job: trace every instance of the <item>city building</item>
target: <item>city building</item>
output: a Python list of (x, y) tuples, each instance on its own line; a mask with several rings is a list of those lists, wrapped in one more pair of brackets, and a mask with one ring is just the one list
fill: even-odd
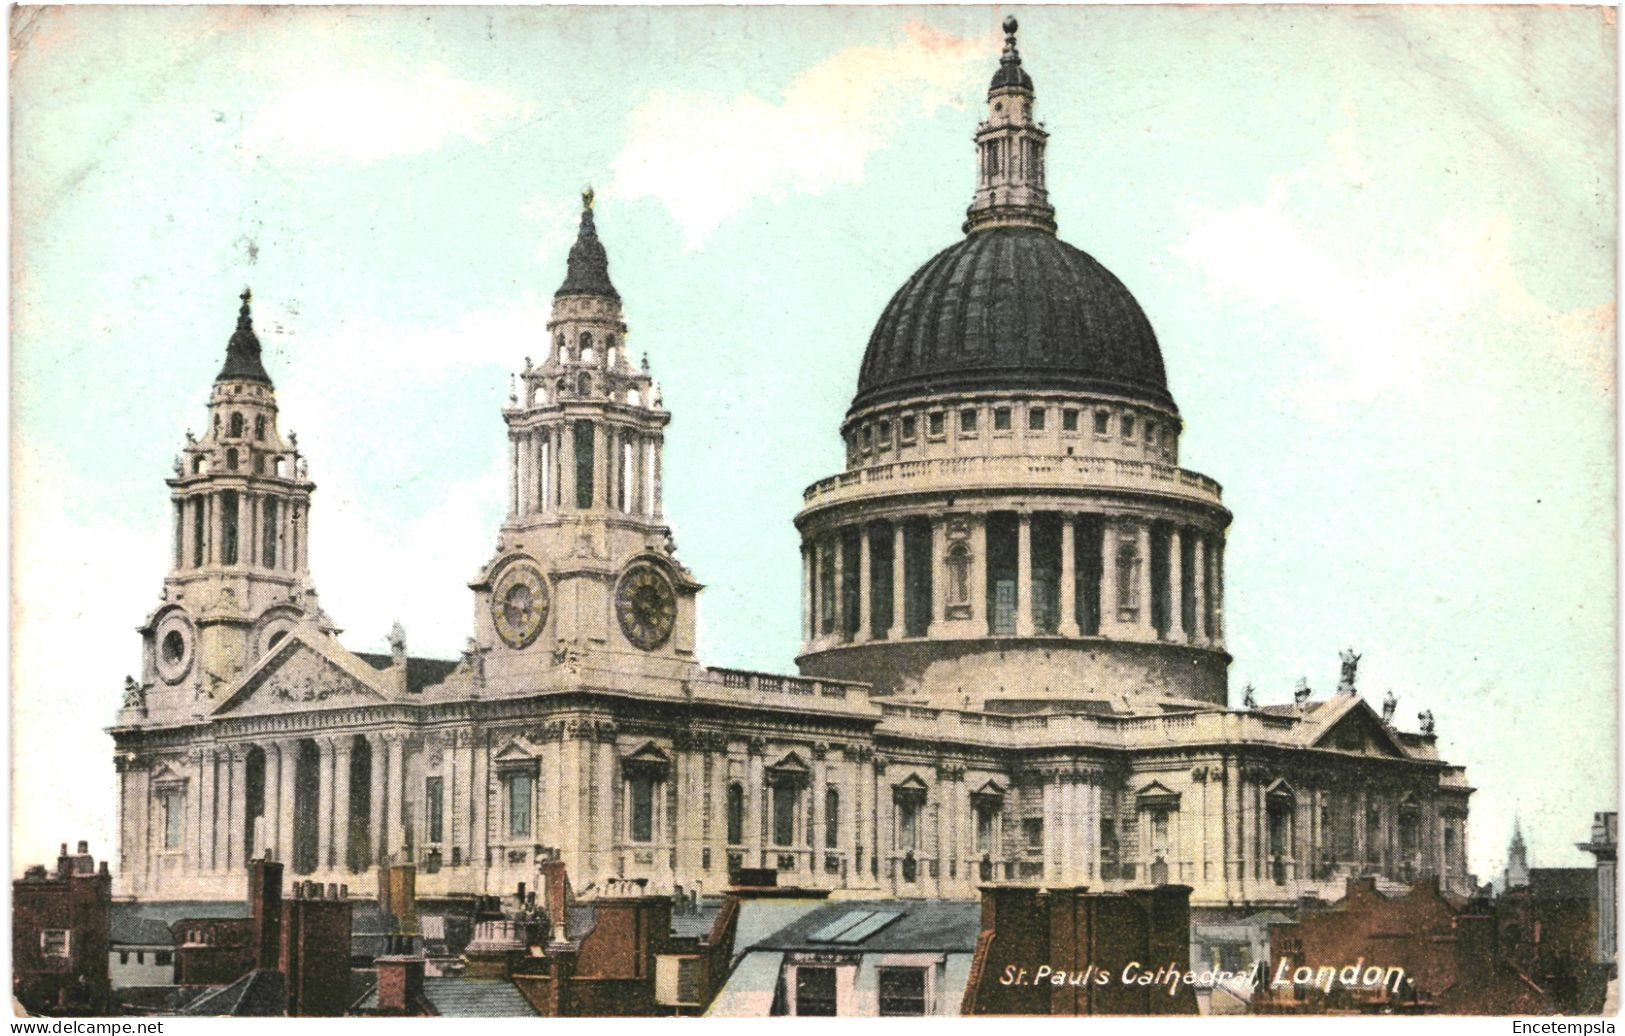
[(1530, 870), (1526, 845), (1521, 832), (1521, 823), (1515, 819), (1514, 831), (1508, 849), (1506, 866), (1503, 872), (1500, 892), (1504, 892), (1529, 885), (1530, 880)]
[(1303, 682), (1291, 706), (1232, 705), (1224, 635), (1225, 537), (1232, 518), (1215, 480), (1177, 466), (1184, 429), (1151, 323), (1125, 285), (1093, 258), (1061, 240), (1044, 181), (1047, 138), (1011, 20), (976, 138), (977, 187), (959, 240), (929, 260), (899, 289), (876, 323), (843, 427), (847, 468), (808, 487), (800, 514), (804, 641), (793, 675), (707, 667), (694, 653), (701, 583), (679, 557), (663, 510), (663, 447), (671, 419), (647, 362), (635, 362), (589, 191), (551, 315), (508, 400), (508, 510), (489, 561), (471, 581), (476, 621), (460, 660), (414, 658), (398, 625), (387, 656), (352, 653), (320, 604), (307, 563), (315, 487), (296, 439), (284, 434), (245, 292), (201, 437), (188, 436), (168, 479), (174, 535), (160, 601), (141, 626), (143, 662), (113, 726), (120, 793), (119, 895), (153, 899), (235, 898), (249, 861), (265, 855), (301, 877), (375, 895), (379, 865), (414, 863), (419, 898), (477, 897), (537, 886), (549, 862), (563, 863), (582, 898), (631, 880), (651, 892), (720, 895), (742, 869), (771, 868), (788, 884), (855, 897), (975, 899), (986, 882), (1118, 890), (1174, 884), (1189, 886), (1193, 938), (1371, 874), (1398, 882), (1433, 874), (1445, 890), (1468, 891), (1466, 774), (1438, 757), (1431, 713), (1408, 731), (1357, 692), (1358, 654), (1345, 652), (1337, 691), (1317, 699)]
[(1578, 843), (1577, 847), (1593, 855), (1596, 861), (1596, 893), (1597, 915), (1595, 961), (1611, 965), (1615, 962), (1617, 947), (1617, 812), (1596, 812), (1588, 842)]
[(105, 859), (99, 866), (88, 850), (88, 842), (80, 841), (74, 855), (63, 842), (54, 872), (42, 865), (28, 866), (22, 878), (12, 882), (13, 998), (29, 1014), (97, 1015), (106, 1013), (111, 1003), (109, 940), (112, 879)]

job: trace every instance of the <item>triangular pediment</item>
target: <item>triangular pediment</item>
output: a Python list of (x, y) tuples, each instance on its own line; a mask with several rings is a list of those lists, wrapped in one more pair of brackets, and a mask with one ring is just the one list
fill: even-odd
[(494, 754), (493, 761), (498, 764), (509, 763), (529, 763), (536, 760), (538, 753), (535, 746), (524, 737), (515, 737), (507, 742), (503, 747)]
[(917, 790), (922, 792), (927, 790), (927, 783), (917, 774), (912, 773), (894, 786), (899, 789)]
[(990, 779), (984, 785), (972, 792), (973, 795), (991, 798), (1002, 798), (1006, 793), (1005, 788), (998, 784), (996, 780)]
[(1177, 806), (1180, 797), (1179, 793), (1158, 781), (1153, 780), (1139, 790), (1136, 794), (1137, 806), (1142, 807)]
[(790, 751), (777, 762), (771, 765), (770, 769), (781, 772), (809, 773), (810, 769), (795, 751)]
[(664, 765), (670, 763), (670, 757), (656, 744), (652, 740), (644, 743), (628, 755), (622, 757), (625, 762), (638, 762)]
[(278, 715), (383, 703), (389, 699), (368, 677), (377, 673), (329, 638), (308, 639), (301, 632), (292, 633), (258, 663), (239, 683), (215, 711), (214, 716)]
[(186, 776), (175, 770), (168, 762), (160, 764), (151, 776), (151, 781), (155, 784), (176, 783), (186, 781)]
[(1340, 717), (1330, 719), (1323, 731), (1313, 736), (1312, 747), (1363, 755), (1400, 758), (1407, 758), (1407, 753), (1400, 747), (1392, 734), (1372, 709), (1356, 697)]

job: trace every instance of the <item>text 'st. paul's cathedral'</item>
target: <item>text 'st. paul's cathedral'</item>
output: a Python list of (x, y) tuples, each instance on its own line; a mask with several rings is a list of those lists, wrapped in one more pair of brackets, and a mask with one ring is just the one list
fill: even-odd
[(1335, 694), (1286, 706), (1230, 705), (1224, 644), (1225, 510), (1215, 481), (1177, 466), (1182, 425), (1150, 322), (1125, 286), (1093, 258), (1059, 239), (1044, 184), (1046, 143), (1011, 23), (976, 141), (976, 188), (960, 240), (928, 260), (894, 295), (874, 328), (845, 421), (846, 469), (808, 488), (800, 515), (803, 643), (796, 676), (710, 668), (694, 657), (698, 579), (678, 560), (662, 510), (662, 452), (669, 418), (646, 363), (635, 363), (589, 194), (536, 366), (527, 360), (507, 409), (510, 502), (495, 553), (473, 581), (474, 631), (460, 660), (411, 658), (397, 626), (387, 656), (349, 652), (319, 605), (306, 565), (314, 488), (293, 438), (283, 436), (246, 296), (211, 396), (209, 431), (186, 444), (171, 479), (175, 544), (160, 604), (143, 625), (144, 662), (114, 726), (121, 810), (120, 892), (149, 899), (237, 898), (247, 861), (269, 853), (300, 875), (370, 891), (379, 863), (414, 862), (420, 897), (498, 894), (538, 882), (542, 861), (562, 858), (579, 895), (624, 878), (675, 891), (720, 892), (739, 868), (775, 868), (783, 883), (877, 896), (971, 897), (988, 881), (1092, 886), (1190, 885), (1197, 919), (1211, 922), (1317, 893), (1334, 899), (1350, 874), (1400, 881), (1436, 874), (1447, 889), (1467, 891), (1465, 774), (1437, 758), (1431, 724), (1405, 732), (1356, 693), (1352, 653)]

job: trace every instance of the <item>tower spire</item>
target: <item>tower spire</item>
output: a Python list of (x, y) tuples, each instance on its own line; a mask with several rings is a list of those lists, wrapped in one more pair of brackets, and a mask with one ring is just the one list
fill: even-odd
[(987, 118), (977, 129), (978, 169), (977, 188), (963, 228), (966, 233), (993, 227), (1025, 227), (1054, 233), (1056, 226), (1053, 208), (1049, 205), (1044, 184), (1044, 153), (1048, 135), (1033, 117), (1034, 92), (1032, 79), (1023, 68), (1016, 40), (1019, 24), (1013, 16), (1004, 19), (1005, 46), (989, 88)]
[(263, 366), (261, 358), (261, 347), (252, 325), (251, 309), (252, 291), (246, 287), (239, 297), (241, 301), (236, 328), (228, 342), (226, 360), (215, 381), (255, 381), (269, 386), (273, 383)]
[(596, 233), (593, 210), (595, 194), (590, 186), (582, 192), (582, 210), (577, 239), (570, 250), (567, 262), (567, 276), (554, 296), (593, 296), (619, 301), (620, 296), (609, 279), (607, 254)]

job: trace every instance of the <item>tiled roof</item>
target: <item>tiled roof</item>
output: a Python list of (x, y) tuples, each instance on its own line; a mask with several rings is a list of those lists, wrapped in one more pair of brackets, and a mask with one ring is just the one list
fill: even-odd
[[(865, 900), (828, 903), (812, 911), (756, 942), (752, 949), (794, 951), (812, 951), (836, 948), (866, 952), (973, 952), (981, 929), (981, 904), (976, 901)], [(872, 913), (901, 915), (856, 942), (840, 943), (813, 939), (812, 935), (831, 931), (852, 914)]]
[(172, 946), (175, 941), (170, 926), (157, 918), (125, 912), (114, 912), (110, 920), (109, 943), (114, 946)]
[(1579, 898), (1588, 899), (1596, 895), (1597, 883), (1596, 869), (1591, 868), (1531, 868), (1529, 874), (1529, 889), (1536, 898)]
[(278, 1017), (286, 1015), (287, 997), (283, 975), (277, 971), (255, 969), (234, 982), (187, 1005), (180, 1013), (184, 1016), (219, 1017)]
[(433, 1004), (442, 1017), (536, 1017), (537, 1013), (512, 982), (495, 979), (478, 979), (461, 977), (426, 978), (424, 985), (424, 995)]

